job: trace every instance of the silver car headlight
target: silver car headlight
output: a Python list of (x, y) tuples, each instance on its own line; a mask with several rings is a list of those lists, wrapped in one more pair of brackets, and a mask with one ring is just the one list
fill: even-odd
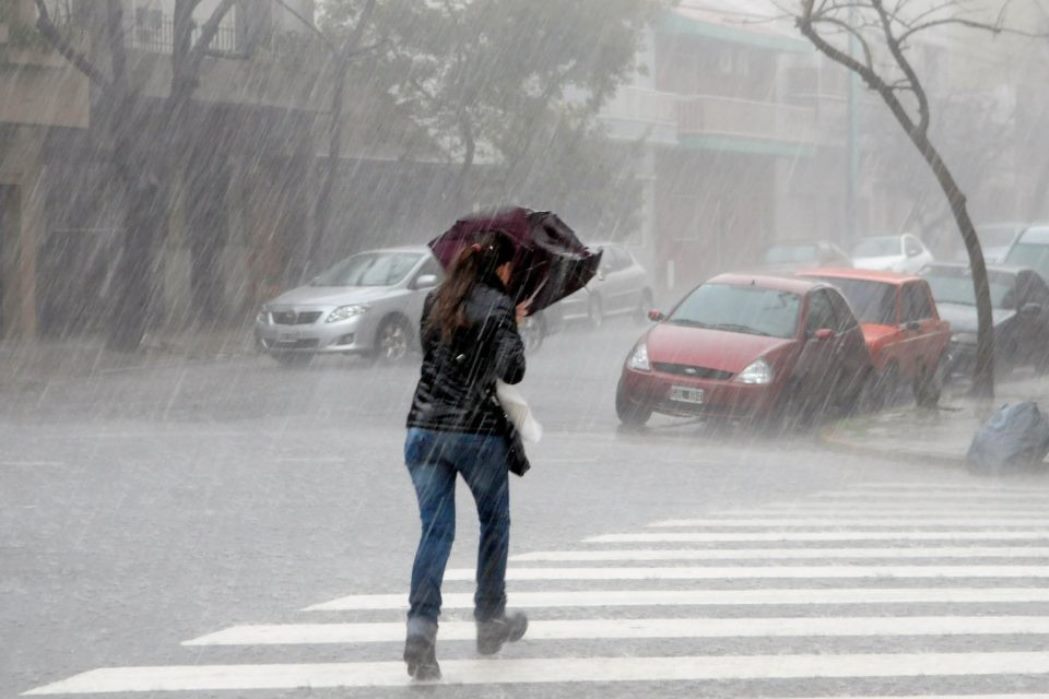
[(951, 336), (951, 342), (957, 344), (977, 344), (977, 334), (961, 332), (962, 333), (956, 333)]
[(338, 322), (348, 320), (366, 313), (369, 307), (365, 305), (355, 304), (349, 305), (341, 306), (333, 310), (326, 319), (326, 323)]
[(642, 341), (636, 346), (627, 363), (628, 368), (638, 371), (651, 371), (651, 365), (648, 354), (646, 342)]
[(741, 383), (751, 385), (767, 385), (771, 383), (774, 377), (774, 373), (771, 365), (764, 358), (760, 358), (746, 367), (737, 375), (736, 380)]
[(270, 313), (268, 309), (262, 308), (257, 315), (256, 322), (262, 324), (270, 325)]

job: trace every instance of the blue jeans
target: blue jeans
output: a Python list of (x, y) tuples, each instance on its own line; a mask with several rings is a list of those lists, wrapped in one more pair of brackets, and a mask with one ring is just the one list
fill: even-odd
[(510, 529), (507, 441), (503, 436), (439, 431), (409, 427), (405, 447), (405, 460), (418, 498), (422, 531), (412, 571), (408, 618), (436, 622), (441, 608), (441, 584), (454, 539), (455, 525), (455, 485), (457, 474), (461, 474), (475, 499), (480, 525), (480, 538), (476, 573), (475, 620), (484, 621), (504, 616), (506, 603), (505, 583)]

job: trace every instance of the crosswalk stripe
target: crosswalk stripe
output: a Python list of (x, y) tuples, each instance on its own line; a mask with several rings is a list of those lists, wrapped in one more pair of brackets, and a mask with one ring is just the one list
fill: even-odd
[[(883, 617), (686, 618), (606, 619), (579, 619), (531, 622), (527, 634), (529, 641), (564, 640), (779, 637), (808, 636), (833, 637), (873, 636), (896, 637), (954, 635), (1049, 634), (1049, 617), (1004, 616), (946, 617)], [(405, 623), (295, 624), (249, 625), (236, 626), (184, 642), (185, 646), (340, 644), (402, 642), (405, 635)], [(476, 638), (475, 624), (467, 622), (441, 622), (439, 634), (441, 641), (470, 641)]]
[(865, 694), (861, 697), (852, 694), (847, 696), (824, 695), (816, 697), (768, 697), (768, 699), (1046, 699), (1046, 694), (906, 694), (882, 695), (874, 696)]
[(817, 527), (856, 526), (887, 528), (907, 528), (952, 526), (970, 529), (1000, 527), (1049, 526), (1049, 513), (1040, 517), (984, 520), (975, 523), (971, 517), (961, 518), (906, 518), (894, 519), (884, 518), (876, 519), (860, 517), (785, 518), (781, 517), (726, 519), (722, 518), (678, 519), (666, 520), (653, 523), (648, 526), (656, 528), (717, 527)]
[(655, 533), (651, 532), (599, 535), (583, 539), (587, 543), (664, 543), (705, 542), (787, 541), (861, 541), (910, 540), (914, 541), (961, 540), (981, 541), (994, 540), (1049, 540), (1049, 528), (1036, 530), (1020, 531), (1013, 530), (988, 532), (980, 531), (946, 531), (924, 532), (904, 531), (892, 532), (842, 531), (816, 532), (791, 532), (787, 531), (742, 533), (663, 532)]
[[(506, 580), (518, 581), (559, 580), (700, 580), (789, 579), (932, 578), (936, 579), (957, 578), (1049, 578), (1049, 566), (878, 566), (835, 565), (823, 566), (684, 567), (602, 567), (512, 568), (507, 571)], [(447, 570), (444, 580), (449, 581), (470, 581), (475, 579), (475, 570), (459, 568)]]
[(905, 516), (914, 518), (929, 517), (933, 518), (946, 516), (967, 517), (978, 523), (986, 518), (1043, 517), (1047, 516), (1047, 509), (1043, 507), (1034, 508), (988, 507), (975, 503), (956, 504), (948, 506), (937, 505), (936, 503), (924, 503), (918, 508), (915, 503), (901, 503), (896, 505), (881, 503), (874, 505), (859, 502), (847, 504), (815, 503), (797, 504), (772, 503), (758, 508), (739, 508), (716, 512), (718, 518), (800, 515), (800, 516), (893, 517)]
[[(927, 588), (812, 588), (800, 589), (792, 588), (737, 590), (604, 590), (513, 592), (511, 604), (517, 608), (566, 607), (707, 606), (899, 604), (943, 603), (948, 604), (1016, 604), (1049, 602), (1049, 588), (968, 588), (931, 587)], [(407, 606), (407, 593), (351, 595), (308, 607), (303, 611), (314, 612), (378, 610), (404, 610)], [(474, 609), (473, 593), (447, 593), (443, 596), (442, 609)]]
[(855, 490), (840, 490), (838, 491), (824, 491), (811, 494), (806, 498), (816, 500), (849, 500), (862, 499), (870, 502), (875, 498), (880, 498), (887, 501), (910, 500), (932, 501), (945, 500), (967, 501), (971, 499), (978, 499), (985, 502), (1026, 502), (1032, 506), (1037, 506), (1044, 503), (1043, 496), (1029, 492), (969, 492), (965, 491), (949, 492), (929, 492), (902, 490), (898, 492), (887, 492), (879, 494), (871, 492), (859, 492)]
[(1049, 489), (1042, 486), (1031, 487), (1027, 486), (1005, 485), (994, 483), (983, 484), (963, 483), (917, 482), (913, 483), (899, 482), (869, 482), (852, 485), (849, 489), (862, 490), (899, 490), (917, 492), (950, 491), (967, 491), (985, 493), (994, 493), (998, 492), (1031, 494), (1041, 492), (1049, 495)]
[[(1049, 673), (1049, 652), (995, 652), (977, 653), (738, 655), (715, 656), (486, 659), (442, 661), (443, 685), (476, 684), (540, 684), (574, 682), (702, 681), (816, 678), (1043, 675)], [(221, 665), (107, 668), (95, 670), (26, 692), (30, 695), (77, 693), (182, 691), (399, 686), (410, 684), (401, 661), (364, 663)]]
[(902, 559), (973, 558), (1040, 558), (1049, 557), (1049, 547), (993, 547), (939, 547), (799, 548), (769, 549), (705, 549), (699, 548), (679, 549), (623, 549), (540, 551), (515, 555), (510, 559), (515, 562), (581, 562), (626, 561), (705, 560), (861, 559), (898, 558)]

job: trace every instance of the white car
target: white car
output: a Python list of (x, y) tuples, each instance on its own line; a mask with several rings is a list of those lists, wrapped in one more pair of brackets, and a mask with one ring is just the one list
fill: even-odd
[(899, 273), (916, 274), (927, 264), (931, 263), (934, 259), (932, 254), (921, 240), (912, 234), (863, 237), (853, 248), (852, 255), (854, 267), (861, 269), (891, 271)]
[(387, 362), (400, 361), (417, 343), (415, 338), (426, 293), (440, 282), (442, 269), (427, 247), (418, 246), (367, 251), (347, 258), (316, 277), (306, 285), (290, 290), (265, 303), (259, 311), (255, 323), (255, 336), (259, 349), (286, 365), (305, 364), (318, 354), (356, 354)]

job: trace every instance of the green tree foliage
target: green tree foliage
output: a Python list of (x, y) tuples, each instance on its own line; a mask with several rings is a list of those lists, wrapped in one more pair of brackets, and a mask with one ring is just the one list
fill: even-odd
[[(355, 62), (355, 85), (367, 80), (373, 89), (392, 98), (391, 104), (415, 125), (428, 149), (440, 153), (457, 167), (457, 198), (463, 207), (509, 202), (562, 211), (582, 210), (599, 217), (591, 221), (610, 231), (635, 217), (640, 199), (634, 172), (623, 172), (632, 155), (630, 146), (608, 140), (595, 116), (635, 68), (644, 28), (661, 3), (652, 0), (379, 0), (366, 43), (379, 46), (370, 60)], [(331, 0), (321, 5), (323, 26), (330, 32), (350, 31), (359, 17), (364, 0)]]

